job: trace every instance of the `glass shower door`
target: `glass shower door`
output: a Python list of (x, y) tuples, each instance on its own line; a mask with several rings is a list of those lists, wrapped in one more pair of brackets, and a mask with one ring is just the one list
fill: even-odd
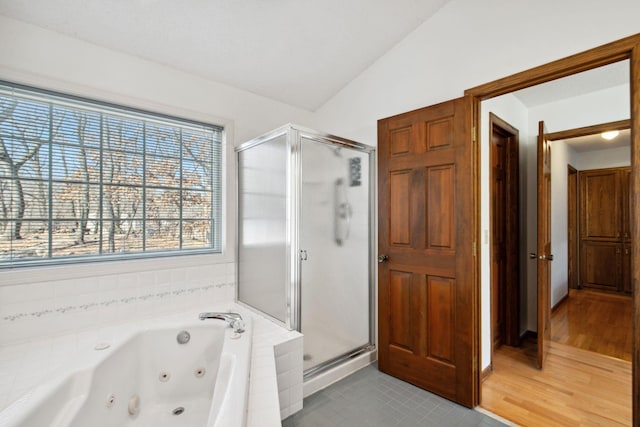
[(301, 178), (300, 229), (301, 287), (301, 331), (304, 335), (304, 370), (313, 369), (368, 345), (370, 341), (370, 199), (369, 153), (344, 146), (320, 142), (303, 136), (301, 140)]
[(286, 325), (290, 322), (288, 318), (289, 246), (287, 239), (288, 196), (287, 192), (289, 153), (286, 134), (280, 134), (259, 144), (238, 153), (238, 265), (238, 300), (263, 312)]

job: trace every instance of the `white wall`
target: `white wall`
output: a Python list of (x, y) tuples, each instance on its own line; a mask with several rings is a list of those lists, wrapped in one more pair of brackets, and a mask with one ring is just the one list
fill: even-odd
[(221, 122), (234, 131), (230, 143), (234, 144), (242, 142), (289, 122), (311, 126), (312, 113), (244, 91), (136, 57), (104, 48), (28, 24), (0, 16), (0, 78), (17, 83), (23, 83), (101, 100), (208, 121)]
[(577, 156), (575, 168), (581, 171), (584, 170), (630, 166), (630, 147), (623, 147), (621, 148), (617, 148), (605, 150), (601, 150), (582, 153), (578, 153)]
[(201, 121), (225, 125), (225, 179), (226, 223), (223, 255), (186, 256), (148, 260), (0, 271), (0, 344), (55, 333), (101, 326), (114, 321), (123, 321), (183, 309), (186, 304), (212, 305), (221, 300), (232, 300), (234, 296), (235, 276), (235, 231), (233, 146), (289, 122), (313, 126), (311, 113), (167, 67), (104, 48), (0, 16), (0, 79)]
[(538, 121), (544, 119), (547, 132), (554, 132), (611, 122), (630, 118), (630, 88), (628, 83), (619, 86), (582, 95), (530, 108), (530, 122), (529, 127), (534, 136), (537, 135)]
[(551, 307), (554, 306), (568, 294), (568, 176), (568, 164), (576, 168), (577, 158), (577, 153), (568, 145), (562, 141), (553, 141), (551, 145), (551, 186), (552, 190), (551, 197), (551, 251), (554, 256), (554, 260), (551, 264)]

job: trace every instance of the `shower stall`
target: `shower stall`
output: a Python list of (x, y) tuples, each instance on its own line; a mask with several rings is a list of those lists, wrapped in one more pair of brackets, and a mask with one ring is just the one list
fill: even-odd
[(304, 370), (306, 378), (373, 348), (373, 280), (372, 247), (373, 225), (372, 196), (374, 151), (372, 147), (292, 125), (287, 125), (237, 147), (238, 195), (238, 301), (263, 313), (285, 327), (300, 331), (304, 336)]

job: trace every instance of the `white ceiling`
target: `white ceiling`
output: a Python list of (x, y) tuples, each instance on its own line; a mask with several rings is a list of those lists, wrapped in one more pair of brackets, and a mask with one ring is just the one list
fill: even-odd
[(447, 0), (137, 0), (102, 0), (98, 1), (76, 0), (0, 0), (0, 14), (106, 47), (157, 62), (295, 106), (314, 111), (438, 10)]
[(628, 85), (630, 80), (630, 64), (628, 60), (625, 60), (594, 69), (517, 91), (512, 93), (528, 108), (530, 108), (597, 91), (623, 85)]
[(572, 138), (564, 140), (564, 142), (574, 149), (573, 150), (579, 153), (616, 148), (628, 147), (630, 151), (631, 132), (629, 128), (625, 130), (621, 130), (619, 135), (615, 139), (608, 141), (603, 139), (600, 134), (596, 134), (582, 137)]

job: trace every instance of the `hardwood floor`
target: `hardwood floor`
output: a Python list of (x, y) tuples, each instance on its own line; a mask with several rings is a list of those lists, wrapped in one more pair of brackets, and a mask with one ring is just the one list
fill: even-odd
[(482, 385), (481, 407), (523, 426), (631, 426), (631, 349), (632, 345), (631, 322), (631, 297), (584, 290), (571, 290), (569, 298), (553, 312), (551, 320), (551, 341), (544, 371), (535, 368), (537, 343), (535, 339), (526, 340), (520, 348), (503, 346), (495, 350), (493, 356), (493, 371)]
[(551, 341), (544, 371), (534, 368), (536, 353), (536, 340), (529, 340), (520, 348), (503, 346), (494, 352), (493, 361), (494, 371), (482, 385), (481, 407), (522, 426), (631, 426), (631, 363)]
[(595, 291), (571, 289), (568, 298), (552, 313), (551, 322), (551, 341), (567, 344), (576, 347), (629, 361), (631, 360), (632, 344), (632, 335), (631, 331), (632, 319), (632, 301), (630, 296), (626, 296)]

